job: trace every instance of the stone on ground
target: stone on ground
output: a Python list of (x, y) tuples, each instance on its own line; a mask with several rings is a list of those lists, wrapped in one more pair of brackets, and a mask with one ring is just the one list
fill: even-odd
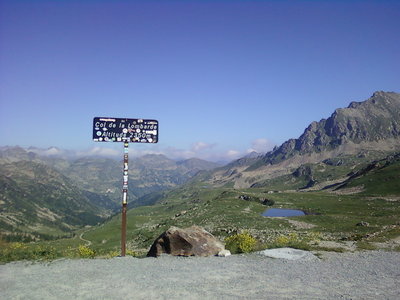
[(148, 253), (147, 256), (156, 257), (162, 254), (168, 254), (176, 256), (214, 256), (224, 250), (224, 245), (210, 233), (198, 226), (193, 226), (183, 229), (173, 226), (163, 233), (155, 240)]
[(221, 250), (217, 255), (217, 256), (222, 257), (226, 257), (231, 255), (231, 252), (229, 250), (223, 249), (225, 250)]
[(294, 260), (307, 260), (318, 259), (315, 255), (308, 251), (298, 250), (300, 249), (286, 248), (279, 248), (275, 249), (269, 249), (258, 252), (260, 254), (268, 257), (281, 259)]

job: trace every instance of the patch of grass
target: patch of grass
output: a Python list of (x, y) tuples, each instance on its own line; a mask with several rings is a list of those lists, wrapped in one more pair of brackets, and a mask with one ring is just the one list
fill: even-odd
[(361, 186), (361, 185), (365, 186), (365, 191), (363, 191), (363, 194), (374, 195), (400, 195), (400, 161), (398, 160), (391, 164), (385, 165), (372, 171), (364, 176), (355, 179), (349, 183), (348, 187)]
[[(121, 251), (119, 250), (112, 250), (107, 253), (102, 255), (103, 257), (110, 258), (119, 257), (121, 255)], [(126, 253), (125, 254), (126, 256), (139, 257), (143, 256), (143, 254), (129, 249), (126, 249)]]
[(332, 252), (343, 253), (348, 251), (344, 248), (340, 247), (323, 247), (317, 246), (312, 248), (313, 251), (323, 251)]
[(369, 242), (365, 241), (360, 241), (355, 245), (357, 245), (357, 249), (360, 250), (376, 250), (377, 248), (376, 246)]
[(57, 258), (62, 256), (62, 253), (58, 252), (55, 248), (47, 245), (46, 246), (40, 245), (35, 245), (17, 242), (14, 242), (0, 248), (0, 261), (3, 263), (12, 261), (25, 260), (29, 260), (33, 261), (38, 260), (53, 260)]
[(383, 242), (396, 238), (400, 236), (400, 226), (392, 225), (393, 226), (389, 226), (386, 228), (382, 228), (380, 232), (371, 238), (368, 239), (369, 241), (374, 242)]
[(308, 251), (312, 249), (314, 244), (315, 246), (321, 238), (321, 234), (317, 232), (311, 232), (304, 235), (300, 235), (296, 232), (292, 232), (286, 235), (280, 235), (265, 245), (267, 249), (275, 248), (279, 248), (288, 247), (297, 249), (308, 250)]

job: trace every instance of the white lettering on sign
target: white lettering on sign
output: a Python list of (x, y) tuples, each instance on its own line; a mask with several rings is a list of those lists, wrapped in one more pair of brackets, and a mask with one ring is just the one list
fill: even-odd
[(158, 142), (158, 121), (154, 120), (138, 119), (129, 119), (107, 118), (100, 117), (102, 118), (94, 118), (93, 125), (93, 141), (116, 142), (127, 142), (156, 143)]
[(96, 122), (95, 124), (95, 128), (100, 128), (104, 127), (106, 123), (104, 123)]

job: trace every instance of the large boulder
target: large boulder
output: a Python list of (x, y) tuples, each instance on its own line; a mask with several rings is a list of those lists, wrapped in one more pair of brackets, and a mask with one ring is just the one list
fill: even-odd
[(177, 256), (212, 256), (217, 255), (224, 249), (224, 245), (210, 233), (198, 226), (191, 226), (191, 227), (183, 229), (176, 227), (172, 227), (163, 233), (155, 240), (148, 253), (147, 256), (156, 257), (164, 253)]

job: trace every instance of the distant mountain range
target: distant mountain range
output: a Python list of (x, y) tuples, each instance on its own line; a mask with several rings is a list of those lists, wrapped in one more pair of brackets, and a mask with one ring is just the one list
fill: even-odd
[[(311, 169), (326, 169), (330, 167), (329, 160), (333, 158), (343, 162), (342, 171), (337, 174), (326, 175), (327, 179), (334, 179), (337, 175), (344, 176), (343, 172), (362, 164), (367, 164), (375, 159), (381, 159), (393, 152), (400, 151), (400, 94), (392, 92), (380, 92), (373, 93), (372, 97), (362, 102), (353, 102), (346, 108), (337, 109), (328, 119), (323, 119), (318, 122), (312, 122), (298, 139), (290, 139), (278, 147), (262, 156), (247, 157), (234, 161), (229, 164), (214, 171), (201, 174), (200, 180), (216, 186), (250, 187), (255, 185), (260, 186), (276, 186), (277, 177), (286, 182), (289, 178), (296, 181), (296, 175), (305, 173), (297, 168), (309, 169), (308, 173), (312, 173)], [(308, 179), (312, 181), (311, 174)], [(343, 168), (347, 164), (347, 168)]]
[[(102, 221), (119, 209), (122, 195), (122, 162), (116, 160), (105, 158), (86, 157), (75, 159), (68, 159), (63, 156), (58, 156), (56, 151), (49, 155), (39, 155), (37, 149), (16, 147), (0, 147), (0, 225), (3, 232), (16, 233), (26, 232), (38, 236), (43, 236), (47, 234), (56, 234), (61, 235), (65, 232), (83, 225), (92, 225)], [(176, 162), (162, 155), (147, 155), (130, 161), (129, 182), (129, 202), (135, 206), (141, 205), (139, 198), (147, 194), (174, 187), (185, 182), (201, 170), (216, 168), (217, 164), (194, 158)]]

